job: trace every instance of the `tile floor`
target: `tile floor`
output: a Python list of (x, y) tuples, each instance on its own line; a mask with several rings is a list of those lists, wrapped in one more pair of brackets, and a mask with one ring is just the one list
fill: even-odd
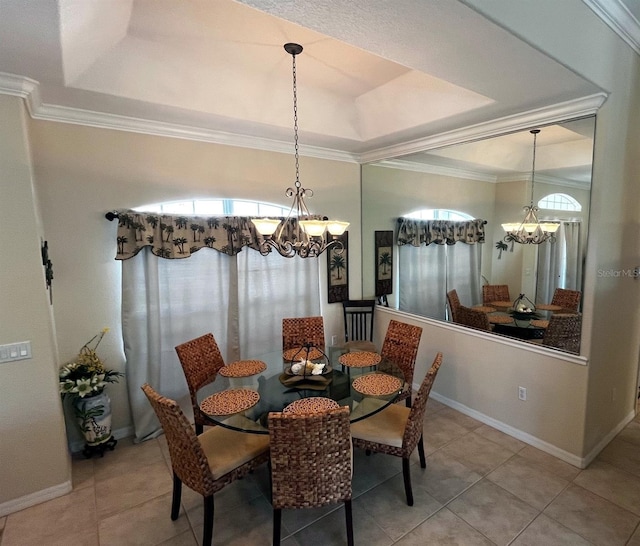
[[(376, 454), (368, 457), (356, 450), (354, 462), (353, 505), (356, 544), (379, 545), (589, 545), (640, 545), (640, 416), (630, 423), (586, 470), (581, 470), (432, 400), (424, 424), (428, 469), (420, 470), (416, 453), (412, 470), (415, 506), (406, 506), (399, 458)], [(76, 459), (73, 463), (74, 490), (66, 496), (0, 518), (0, 546), (195, 545), (201, 542), (203, 513), (201, 497), (184, 487), (183, 508), (177, 522), (170, 521), (171, 477), (166, 444), (162, 438), (137, 445), (122, 439), (115, 450), (98, 459)], [(271, 543), (272, 514), (268, 498), (268, 475), (265, 467), (226, 488), (215, 496), (214, 544), (258, 545)], [(346, 544), (343, 507), (283, 512), (283, 546)]]

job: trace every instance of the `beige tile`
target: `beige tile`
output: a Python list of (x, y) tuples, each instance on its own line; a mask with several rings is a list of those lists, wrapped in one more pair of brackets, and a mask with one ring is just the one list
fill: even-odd
[(430, 415), (440, 411), (441, 410), (447, 407), (447, 406), (439, 402), (432, 398), (429, 398), (427, 402), (425, 413), (426, 415)]
[(591, 543), (567, 528), (541, 513), (509, 546), (530, 546), (553, 545), (582, 546), (589, 546)]
[(566, 488), (569, 482), (545, 470), (529, 460), (516, 455), (487, 475), (487, 479), (495, 483), (539, 510), (543, 510), (552, 500)]
[(93, 487), (95, 482), (94, 479), (94, 460), (76, 457), (72, 457), (72, 477), (73, 489), (76, 490), (88, 487)]
[(422, 484), (426, 491), (442, 504), (445, 504), (467, 489), (483, 477), (458, 461), (440, 452), (437, 452), (427, 458), (427, 466), (425, 471), (414, 473), (413, 479), (417, 483)]
[(442, 453), (449, 457), (454, 458), (472, 470), (482, 475), (485, 475), (508, 459), (513, 456), (513, 452), (473, 432), (451, 442), (441, 449)]
[(2, 546), (13, 546), (63, 544), (77, 544), (97, 546), (98, 542), (96, 509), (94, 492), (92, 488), (85, 488), (6, 516), (5, 529), (2, 534)]
[[(120, 473), (115, 473), (110, 477), (105, 477), (96, 483), (96, 501), (98, 512), (98, 516), (101, 520), (116, 513), (170, 492), (172, 488), (172, 478), (164, 461), (159, 461), (139, 469), (133, 469), (127, 466), (127, 470)], [(121, 469), (124, 468), (122, 464), (117, 466)]]
[(109, 451), (105, 453), (104, 457), (95, 459), (94, 474), (96, 483), (111, 478), (116, 475), (131, 473), (137, 471), (143, 471), (149, 465), (159, 462), (164, 462), (163, 454), (156, 439), (152, 439), (135, 445), (130, 437), (119, 441), (113, 452)]
[(517, 454), (534, 462), (542, 467), (546, 470), (555, 474), (566, 480), (571, 481), (579, 474), (580, 469), (569, 464), (532, 446), (527, 446)]
[[(442, 507), (442, 504), (430, 495), (420, 480), (412, 479), (414, 503), (412, 507), (407, 505), (402, 475), (400, 474), (391, 478), (385, 482), (355, 499), (353, 505), (367, 512), (390, 538), (396, 540), (408, 532)], [(411, 470), (412, 478), (423, 470), (413, 464)]]
[(627, 543), (626, 546), (640, 546), (640, 525), (633, 534), (632, 536)]
[(583, 488), (576, 485), (571, 485), (562, 493), (545, 509), (544, 514), (596, 544), (612, 546), (625, 544), (635, 529), (640, 519), (630, 512)]
[(394, 544), (401, 546), (422, 546), (426, 544), (433, 546), (490, 546), (494, 544), (480, 533), (446, 508), (443, 508)]
[(484, 478), (448, 505), (451, 511), (496, 544), (507, 544), (512, 540), (538, 515), (538, 511), (512, 494)]
[(632, 421), (617, 435), (616, 439), (624, 441), (632, 444), (636, 446), (640, 447), (640, 422)]
[(598, 455), (597, 459), (611, 464), (636, 476), (640, 477), (640, 450), (637, 445), (623, 440), (617, 437), (609, 443), (602, 452)]
[[(333, 511), (325, 517), (304, 528), (292, 536), (300, 545), (319, 545), (346, 544), (346, 522), (344, 505), (340, 505), (339, 509)], [(365, 544), (369, 546), (386, 546), (393, 543), (392, 539), (377, 525), (375, 519), (359, 506), (353, 506), (353, 513), (354, 543), (359, 544)]]
[(449, 407), (444, 407), (438, 414), (439, 416), (446, 417), (450, 419), (467, 430), (472, 431), (482, 426), (484, 424), (479, 421), (473, 418), (455, 410)]
[(477, 434), (515, 453), (517, 453), (526, 447), (527, 444), (500, 431), (485, 424), (484, 424), (473, 431)]
[(100, 521), (98, 526), (100, 541), (100, 546), (114, 546), (155, 545), (191, 529), (186, 516), (179, 517), (176, 521), (170, 520), (171, 494), (166, 494), (104, 519)]
[(640, 515), (640, 478), (636, 477), (605, 462), (597, 460), (579, 474), (574, 481), (574, 483), (632, 512), (637, 515)]
[(427, 416), (424, 421), (423, 430), (425, 453), (430, 454), (454, 440), (459, 438), (469, 433), (467, 429), (458, 424), (452, 419), (442, 416), (439, 413), (432, 416)]
[(354, 454), (352, 484), (353, 497), (355, 498), (401, 472), (402, 468), (401, 458), (380, 453), (373, 453), (367, 456), (364, 450), (359, 449), (355, 449)]
[(198, 542), (195, 537), (194, 532), (190, 529), (178, 535), (170, 538), (158, 544), (158, 546), (197, 546)]

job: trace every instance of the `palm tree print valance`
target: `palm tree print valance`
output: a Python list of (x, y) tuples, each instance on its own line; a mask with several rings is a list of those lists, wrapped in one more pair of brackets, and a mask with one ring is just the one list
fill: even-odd
[[(158, 257), (172, 259), (186, 258), (201, 248), (211, 248), (231, 256), (236, 254), (246, 247), (258, 250), (262, 237), (255, 229), (250, 217), (230, 216), (192, 216), (163, 214), (125, 210), (118, 212), (117, 249), (116, 260), (125, 260), (133, 257), (145, 247), (151, 247), (151, 252)], [(292, 218), (287, 222), (286, 231), (293, 239), (296, 218)]]
[(464, 221), (438, 220), (418, 220), (406, 218), (398, 218), (397, 246), (408, 245), (419, 246), (433, 244), (452, 245), (459, 241), (467, 244), (484, 243), (485, 239), (485, 227), (486, 221), (479, 219)]

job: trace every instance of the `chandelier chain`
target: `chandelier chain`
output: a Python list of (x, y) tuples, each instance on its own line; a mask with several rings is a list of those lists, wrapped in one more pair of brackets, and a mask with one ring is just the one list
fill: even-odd
[(299, 155), (298, 132), (298, 122), (297, 99), (297, 88), (296, 55), (292, 53), (293, 93), (293, 102), (294, 124), (294, 139), (295, 161), (295, 184), (296, 188), (299, 188), (301, 184), (299, 178)]

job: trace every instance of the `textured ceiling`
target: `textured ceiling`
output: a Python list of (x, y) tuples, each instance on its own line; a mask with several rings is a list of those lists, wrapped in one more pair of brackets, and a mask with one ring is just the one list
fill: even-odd
[(29, 87), (34, 117), (156, 133), (250, 146), (288, 150), (292, 139), (291, 58), (281, 45), (291, 41), (303, 44), (304, 51), (297, 59), (300, 149), (319, 149), (357, 159), (394, 155), (398, 149), (416, 149), (416, 142), (498, 119), (503, 119), (601, 93), (600, 89), (485, 18), (459, 0), (238, 0), (37, 0), (0, 0), (0, 89), (9, 82), (22, 93)]

